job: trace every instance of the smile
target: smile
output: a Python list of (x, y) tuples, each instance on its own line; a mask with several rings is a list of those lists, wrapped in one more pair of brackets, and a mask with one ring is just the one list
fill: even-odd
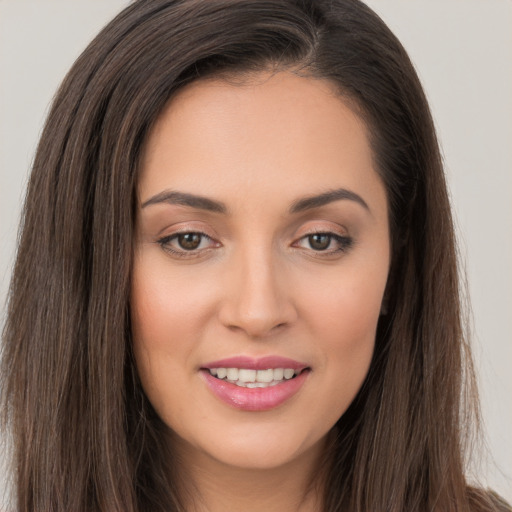
[(260, 370), (241, 368), (219, 368), (209, 368), (210, 374), (218, 379), (234, 384), (240, 387), (251, 388), (264, 388), (274, 386), (279, 384), (286, 380), (290, 380), (301, 373), (301, 370), (290, 368), (272, 368)]
[(221, 360), (210, 363), (202, 367), (200, 372), (213, 395), (224, 403), (234, 408), (245, 411), (265, 411), (276, 408), (288, 402), (303, 386), (311, 372), (311, 368), (307, 365), (291, 359), (277, 356), (269, 356), (257, 359), (241, 356)]

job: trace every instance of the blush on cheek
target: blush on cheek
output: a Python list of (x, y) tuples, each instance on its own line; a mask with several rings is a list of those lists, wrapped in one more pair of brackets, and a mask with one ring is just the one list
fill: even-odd
[[(380, 302), (371, 298), (368, 302), (361, 299), (357, 300), (353, 297), (339, 297), (337, 308), (331, 307), (327, 316), (325, 307), (322, 314), (317, 317), (323, 319), (317, 330), (323, 333), (322, 346), (330, 358), (324, 362), (327, 367), (338, 361), (338, 366), (336, 373), (343, 389), (339, 391), (343, 396), (343, 407), (347, 407), (355, 397), (368, 372), (373, 354), (375, 343), (376, 331), (380, 308)], [(340, 410), (340, 415), (345, 411)]]
[(318, 319), (321, 324), (333, 333), (342, 334), (344, 339), (358, 346), (359, 340), (374, 337), (381, 309), (382, 294), (377, 290), (373, 289), (370, 294), (363, 284), (357, 285), (343, 289), (320, 297), (315, 297), (310, 300), (312, 317)]

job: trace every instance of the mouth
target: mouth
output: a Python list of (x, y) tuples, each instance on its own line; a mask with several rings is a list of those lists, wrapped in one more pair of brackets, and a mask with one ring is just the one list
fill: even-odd
[(275, 386), (287, 381), (295, 378), (308, 368), (299, 369), (287, 368), (271, 368), (258, 370), (247, 368), (224, 367), (218, 368), (209, 368), (208, 370), (211, 376), (223, 381), (228, 382), (237, 386), (247, 388), (265, 388)]
[(263, 411), (273, 409), (287, 402), (301, 389), (311, 371), (311, 367), (290, 359), (274, 356), (255, 359), (245, 357), (238, 357), (221, 360), (207, 364), (200, 369), (208, 388), (223, 402), (235, 408), (247, 411)]

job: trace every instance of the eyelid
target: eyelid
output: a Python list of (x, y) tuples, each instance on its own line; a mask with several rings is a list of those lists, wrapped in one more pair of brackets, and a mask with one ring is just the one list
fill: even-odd
[[(222, 244), (215, 239), (212, 235), (208, 233), (206, 229), (202, 228), (196, 228), (192, 225), (188, 224), (165, 234), (157, 237), (156, 242), (166, 252), (174, 256), (182, 258), (192, 258), (201, 256), (211, 249), (222, 246)], [(199, 235), (204, 239), (210, 241), (209, 246), (190, 250), (177, 248), (172, 246), (171, 243), (181, 235), (185, 235), (186, 234), (195, 234)]]
[[(310, 252), (316, 256), (322, 257), (326, 257), (346, 252), (352, 248), (354, 241), (353, 237), (346, 236), (342, 236), (332, 232), (322, 231), (317, 232), (312, 232), (297, 239), (293, 244), (294, 247)], [(302, 247), (301, 242), (314, 235), (320, 235), (318, 234), (324, 235), (329, 237), (329, 246), (334, 243), (338, 246), (334, 248), (319, 249), (315, 249), (312, 247)]]
[(296, 231), (295, 237), (296, 239), (313, 234), (327, 233), (332, 233), (338, 236), (344, 237), (345, 236), (350, 236), (349, 229), (345, 226), (336, 222), (326, 220), (322, 220), (308, 221), (303, 223)]
[(212, 238), (216, 237), (209, 225), (204, 222), (196, 220), (184, 220), (176, 222), (169, 224), (167, 224), (156, 232), (154, 236), (161, 238), (165, 236), (170, 236), (176, 234), (192, 232), (197, 233), (202, 233)]
[[(320, 258), (338, 257), (347, 252), (351, 249), (354, 243), (354, 239), (349, 233), (346, 227), (331, 221), (322, 220), (320, 221), (313, 221), (307, 222), (300, 227), (296, 232), (292, 246), (298, 250), (302, 250), (315, 257)], [(312, 247), (304, 247), (303, 244), (307, 242), (308, 237), (322, 234), (330, 237), (329, 246), (336, 244), (336, 248), (316, 249)]]

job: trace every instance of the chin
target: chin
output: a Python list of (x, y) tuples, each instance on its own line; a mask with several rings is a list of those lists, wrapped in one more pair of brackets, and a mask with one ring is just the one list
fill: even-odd
[(203, 438), (200, 446), (194, 446), (195, 450), (202, 452), (210, 461), (241, 470), (268, 470), (280, 468), (298, 461), (302, 458), (317, 457), (321, 455), (326, 435), (322, 436), (318, 439), (307, 436), (298, 436), (290, 435), (290, 431), (280, 432), (273, 428), (262, 428), (259, 433), (253, 429), (243, 432), (227, 432), (220, 440), (216, 437), (208, 439)]

